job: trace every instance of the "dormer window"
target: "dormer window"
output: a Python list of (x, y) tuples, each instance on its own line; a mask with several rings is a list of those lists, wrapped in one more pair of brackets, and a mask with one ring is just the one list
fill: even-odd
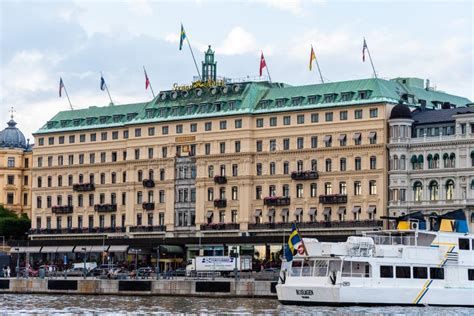
[(52, 121), (48, 121), (47, 124), (47, 128), (52, 128), (54, 124), (54, 122)]
[(296, 98), (292, 98), (292, 105), (294, 106), (298, 106), (302, 104), (302, 99), (304, 98), (300, 97), (294, 97)]
[(127, 120), (131, 120), (135, 118), (137, 114), (138, 113), (128, 113), (127, 116)]
[(358, 95), (359, 99), (364, 100), (369, 98), (370, 96), (371, 91), (369, 90), (364, 90), (362, 91), (358, 91)]
[(406, 102), (410, 104), (414, 104), (415, 102), (414, 95), (408, 94), (403, 94), (402, 97), (402, 99), (406, 101)]
[(330, 103), (335, 101), (336, 94), (325, 94), (324, 97), (324, 102), (326, 103)]
[(102, 124), (106, 123), (107, 119), (107, 117), (105, 116), (101, 116), (100, 119), (99, 118), (101, 124)]
[(189, 115), (191, 115), (193, 111), (193, 106), (191, 105), (192, 106), (187, 106), (186, 110), (186, 114)]
[(215, 111), (219, 112), (220, 110), (221, 112), (221, 107), (222, 107), (221, 103), (217, 103), (216, 105), (215, 103)]
[(80, 119), (74, 119), (73, 122), (74, 127), (75, 126), (79, 126), (80, 124)]
[(236, 102), (233, 100), (232, 100), (228, 102), (228, 109), (231, 110), (235, 110), (236, 108)]
[[(146, 118), (152, 118), (153, 116), (153, 111), (154, 113), (153, 109), (147, 109), (146, 112)], [(115, 120), (115, 115), (114, 117), (114, 122)]]
[(275, 101), (275, 105), (278, 107), (280, 107), (284, 106), (286, 100), (284, 99), (278, 99)]
[(66, 127), (68, 124), (69, 120), (61, 120), (60, 123), (61, 127)]
[(320, 96), (316, 95), (310, 95), (312, 96), (308, 96), (308, 104), (316, 104), (319, 100)]
[(120, 122), (120, 121), (122, 117), (121, 115), (114, 115), (113, 118), (113, 120), (115, 123)]
[(270, 101), (268, 100), (263, 100), (259, 102), (259, 107), (262, 109), (264, 109), (268, 107), (270, 103)]
[(353, 93), (354, 92), (344, 92), (342, 93), (341, 94), (341, 101), (350, 101), (352, 99)]

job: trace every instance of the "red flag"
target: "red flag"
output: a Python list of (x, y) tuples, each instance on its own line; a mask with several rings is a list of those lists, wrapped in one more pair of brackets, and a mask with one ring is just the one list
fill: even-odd
[(261, 54), (260, 67), (259, 71), (261, 77), (262, 75), (263, 68), (265, 68), (267, 66), (266, 63), (263, 53), (263, 52)]
[(149, 85), (150, 85), (150, 81), (147, 75), (146, 70), (144, 70), (145, 78), (146, 82), (145, 83), (146, 90), (147, 90)]

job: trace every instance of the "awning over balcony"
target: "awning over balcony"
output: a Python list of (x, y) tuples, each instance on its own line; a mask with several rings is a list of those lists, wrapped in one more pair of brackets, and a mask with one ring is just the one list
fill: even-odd
[(212, 218), (213, 216), (213, 211), (208, 211), (206, 215), (207, 218)]
[(294, 215), (297, 216), (301, 216), (303, 212), (303, 209), (302, 208), (298, 208), (294, 211)]
[(285, 208), (281, 210), (280, 216), (288, 216), (289, 212), (289, 209), (287, 208)]
[(310, 216), (315, 216), (317, 213), (317, 208), (310, 208), (309, 213)]
[(376, 132), (373, 131), (369, 133), (368, 138), (372, 140), (373, 139), (376, 137)]
[(267, 216), (270, 217), (274, 217), (275, 215), (275, 209), (269, 209), (267, 213)]
[(338, 214), (345, 214), (346, 212), (346, 207), (341, 206), (341, 207), (338, 208)]
[(323, 215), (330, 215), (331, 213), (331, 208), (329, 207), (325, 207), (323, 213)]
[(353, 140), (359, 140), (361, 137), (361, 133), (354, 133), (353, 138)]
[(352, 211), (354, 213), (360, 213), (361, 209), (361, 207), (359, 206), (353, 206)]
[[(73, 251), (74, 246), (58, 246), (56, 252), (59, 253), (72, 253)], [(77, 246), (80, 247), (82, 246)]]
[(376, 214), (376, 206), (372, 205), (371, 204), (368, 208), (368, 213), (374, 214), (375, 212)]
[(262, 214), (262, 210), (261, 209), (257, 209), (256, 211), (255, 209), (254, 216), (255, 217), (260, 217)]
[(340, 140), (338, 141), (342, 141), (346, 140), (346, 134), (340, 134), (338, 139)]
[(58, 246), (43, 246), (41, 250), (41, 253), (56, 253), (57, 251)]
[(129, 246), (127, 245), (111, 245), (108, 250), (108, 252), (113, 252), (122, 253), (127, 252)]

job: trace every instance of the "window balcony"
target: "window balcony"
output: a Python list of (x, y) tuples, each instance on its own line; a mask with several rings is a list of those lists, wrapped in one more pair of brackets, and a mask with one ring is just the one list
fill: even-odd
[(155, 203), (151, 202), (144, 202), (143, 204), (142, 202), (142, 206), (143, 210), (149, 211), (153, 211), (155, 208)]
[(73, 184), (73, 191), (80, 192), (88, 192), (93, 191), (95, 190), (95, 186), (94, 183), (81, 183), (79, 184)]
[(291, 175), (292, 180), (313, 180), (318, 179), (319, 176), (317, 171), (302, 171), (298, 172), (292, 172)]
[(162, 225), (157, 225), (159, 226), (134, 226), (130, 227), (130, 232), (165, 232), (166, 230), (166, 226)]
[(269, 206), (289, 206), (291, 201), (289, 197), (265, 197), (264, 200), (264, 205)]
[(227, 200), (225, 199), (216, 199), (218, 200), (214, 200), (214, 207), (219, 208), (225, 208), (227, 205)]
[(235, 230), (239, 230), (240, 228), (240, 224), (236, 223), (216, 223), (214, 224), (204, 224), (200, 225), (200, 230), (203, 231), (218, 231)]
[(332, 194), (330, 195), (320, 195), (319, 198), (319, 202), (325, 204), (338, 204), (347, 203), (347, 195), (336, 194)]
[(52, 212), (56, 214), (66, 214), (73, 213), (73, 206), (53, 206), (52, 208)]
[(97, 212), (102, 212), (100, 213), (109, 212), (116, 212), (117, 210), (117, 205), (115, 204), (97, 204), (95, 205), (94, 206), (94, 210)]
[(249, 223), (248, 225), (248, 229), (251, 230), (257, 230), (276, 229), (291, 229), (292, 225), (292, 223), (288, 222), (280, 222), (278, 223)]
[(144, 181), (143, 179), (143, 183), (142, 181), (144, 187), (147, 188), (151, 188), (155, 187), (155, 183), (154, 180), (149, 179), (145, 179)]
[(214, 176), (214, 182), (217, 184), (222, 185), (227, 183), (227, 179), (226, 176)]

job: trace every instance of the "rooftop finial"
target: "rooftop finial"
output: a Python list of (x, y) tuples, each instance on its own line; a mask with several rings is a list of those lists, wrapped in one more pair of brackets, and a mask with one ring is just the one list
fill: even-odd
[(12, 105), (9, 111), (11, 120), (15, 119), (14, 118), (14, 112), (17, 112), (15, 111), (13, 106)]

